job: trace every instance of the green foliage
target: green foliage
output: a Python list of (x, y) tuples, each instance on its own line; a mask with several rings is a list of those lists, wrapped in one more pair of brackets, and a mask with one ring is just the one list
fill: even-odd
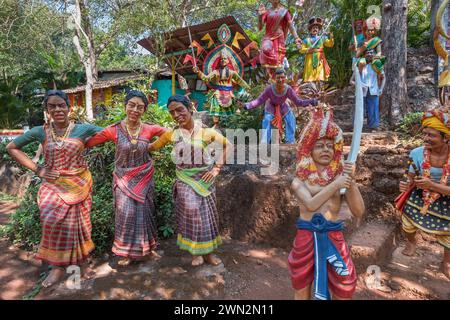
[[(15, 164), (17, 164), (10, 156), (8, 152), (6, 151), (6, 147), (9, 142), (0, 142), (0, 163)], [(38, 142), (34, 142), (20, 149), (24, 152), (32, 159), (35, 155), (37, 151), (39, 144)]]
[(39, 209), (36, 201), (39, 188), (39, 184), (33, 183), (29, 187), (23, 199), (22, 199), (20, 207), (11, 216), (11, 221), (4, 229), (5, 234), (9, 237), (9, 239), (15, 243), (23, 246), (28, 249), (34, 249), (39, 244), (41, 236), (40, 215)]
[(93, 198), (93, 203), (91, 211), (92, 234), (92, 238), (96, 247), (95, 252), (97, 254), (108, 252), (111, 248), (114, 238), (115, 221), (114, 220), (114, 207), (112, 195), (112, 182), (111, 184), (112, 174), (107, 182), (100, 179), (95, 179), (98, 174), (94, 174), (94, 184), (92, 196)]
[(223, 120), (223, 125), (229, 128), (246, 130), (253, 129), (257, 130), (261, 128), (261, 123), (263, 115), (263, 110), (260, 108), (256, 108), (251, 110), (241, 110), (241, 114), (235, 114), (231, 116), (227, 119), (221, 119), (221, 123)]
[(430, 6), (431, 1), (425, 0), (408, 0), (408, 13), (407, 17), (408, 23), (408, 28), (407, 41), (409, 46), (416, 48), (428, 45), (430, 42), (431, 35), (430, 32), (431, 25)]
[[(325, 53), (332, 71), (330, 79), (330, 83), (334, 86), (341, 88), (347, 85), (352, 73), (351, 66), (351, 54), (348, 50), (352, 36), (352, 14), (354, 19), (366, 19), (371, 15), (367, 11), (371, 5), (379, 6), (381, 10), (382, 0), (363, 0), (359, 1), (349, 0), (331, 0), (325, 2), (333, 4), (330, 12), (326, 13), (322, 12), (323, 16), (328, 18), (335, 17), (331, 29), (334, 35), (335, 43), (333, 48), (326, 48)], [(408, 4), (408, 45), (412, 47), (418, 47), (428, 44), (430, 36), (429, 32), (430, 26), (430, 1), (422, 0), (410, 0)], [(295, 73), (303, 70), (303, 64), (304, 58), (298, 51), (293, 44), (293, 40), (289, 36), (286, 56), (289, 60), (291, 66), (291, 70)], [(303, 38), (309, 34), (304, 22), (299, 31), (299, 36)], [(315, 9), (309, 14), (320, 15), (315, 10), (323, 11), (327, 6), (323, 5)], [(299, 14), (304, 18), (303, 21), (307, 21), (310, 16), (305, 16), (303, 11), (309, 11), (309, 8), (305, 8)], [(305, 1), (305, 5), (313, 6), (318, 1)]]
[(0, 192), (0, 203), (3, 202), (17, 202), (20, 200), (17, 197), (13, 196), (10, 195), (2, 192)]
[(39, 280), (38, 280), (30, 291), (22, 297), (22, 300), (33, 300), (40, 292), (42, 288), (42, 283), (45, 278), (46, 278), (47, 274), (46, 272), (42, 272), (39, 277)]
[(408, 137), (414, 137), (418, 135), (420, 131), (421, 127), (421, 120), (424, 114), (423, 112), (412, 112), (405, 115), (405, 116), (400, 123), (396, 131), (400, 133), (402, 135)]

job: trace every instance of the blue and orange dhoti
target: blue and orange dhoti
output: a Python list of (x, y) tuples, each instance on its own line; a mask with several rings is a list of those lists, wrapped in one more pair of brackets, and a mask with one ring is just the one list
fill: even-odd
[(317, 299), (326, 300), (331, 298), (329, 290), (335, 295), (341, 298), (351, 298), (356, 288), (357, 277), (355, 268), (350, 256), (350, 252), (344, 239), (342, 231), (344, 223), (341, 221), (335, 222), (326, 220), (321, 213), (316, 213), (310, 221), (299, 219), (297, 223), (298, 231), (288, 258), (292, 284), (295, 290), (300, 290), (310, 285), (314, 282), (314, 295)]

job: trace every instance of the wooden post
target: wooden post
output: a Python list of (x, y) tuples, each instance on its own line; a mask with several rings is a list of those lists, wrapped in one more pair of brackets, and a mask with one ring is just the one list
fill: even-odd
[(175, 95), (176, 91), (175, 80), (175, 74), (176, 76), (175, 69), (175, 57), (172, 57), (172, 95)]

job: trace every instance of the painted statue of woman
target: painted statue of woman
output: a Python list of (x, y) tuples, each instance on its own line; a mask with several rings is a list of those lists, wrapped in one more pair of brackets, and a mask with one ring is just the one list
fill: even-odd
[(220, 117), (226, 117), (234, 114), (236, 109), (235, 106), (235, 97), (233, 93), (233, 88), (235, 84), (239, 85), (245, 89), (249, 89), (250, 87), (232, 67), (229, 55), (224, 48), (221, 53), (219, 65), (217, 69), (215, 69), (207, 75), (202, 72), (196, 67), (193, 68), (193, 71), (198, 74), (199, 78), (204, 82), (213, 83), (213, 87), (214, 91), (209, 101), (210, 107), (209, 113), (213, 118), (214, 125), (213, 128), (218, 128)]
[[(23, 166), (35, 172), (42, 180), (39, 190), (37, 200), (40, 213), (40, 220), (42, 236), (36, 258), (48, 264), (51, 270), (42, 283), (42, 287), (48, 287), (59, 282), (66, 272), (65, 268), (74, 265), (88, 267), (86, 263), (88, 258), (95, 247), (91, 235), (92, 227), (90, 217), (90, 213), (92, 205), (92, 188), (93, 180), (83, 153), (85, 149), (85, 140), (103, 128), (88, 124), (78, 124), (71, 122), (69, 118), (70, 106), (69, 98), (62, 90), (48, 90), (45, 96), (43, 106), (50, 120), (43, 126), (36, 126), (11, 142), (7, 146), (7, 150), (13, 159)], [(20, 149), (35, 141), (39, 142), (43, 146), (44, 160), (44, 166), (38, 165)]]
[(280, 0), (271, 0), (271, 8), (267, 9), (261, 4), (258, 9), (259, 21), (259, 31), (265, 26), (265, 34), (262, 40), (259, 59), (262, 66), (264, 66), (270, 75), (273, 76), (276, 69), (283, 66), (286, 50), (285, 44), (287, 36), (289, 30), (294, 37), (297, 46), (300, 50), (301, 44), (301, 40), (298, 36), (293, 24), (291, 15), (289, 11), (281, 5)]
[(191, 101), (185, 96), (177, 94), (169, 98), (167, 105), (170, 114), (177, 123), (177, 127), (164, 133), (158, 140), (150, 145), (148, 149), (151, 153), (169, 144), (173, 145), (172, 159), (176, 162), (176, 180), (173, 187), (173, 196), (178, 230), (177, 243), (180, 249), (189, 252), (192, 256), (192, 266), (198, 266), (205, 262), (215, 266), (223, 262), (214, 252), (223, 243), (219, 231), (219, 217), (216, 204), (215, 178), (218, 176), (232, 146), (229, 141), (216, 130), (209, 128), (204, 128), (200, 122), (194, 121)]
[(116, 256), (120, 257), (118, 264), (122, 266), (128, 266), (131, 262), (153, 258), (160, 258), (156, 251), (157, 243), (157, 228), (155, 218), (154, 191), (155, 184), (153, 176), (154, 172), (154, 163), (147, 150), (152, 138), (161, 136), (167, 129), (156, 125), (144, 123), (140, 120), (148, 108), (149, 103), (145, 94), (136, 90), (130, 90), (125, 97), (125, 106), (126, 118), (121, 121), (107, 127), (86, 142), (86, 147), (92, 147), (110, 141), (114, 142), (116, 146), (115, 157), (115, 168), (113, 174), (113, 190), (115, 213), (115, 234), (112, 251)]

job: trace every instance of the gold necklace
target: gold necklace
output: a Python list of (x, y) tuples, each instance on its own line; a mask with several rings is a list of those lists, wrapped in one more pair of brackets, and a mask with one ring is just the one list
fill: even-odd
[(54, 141), (59, 149), (64, 145), (65, 141), (69, 134), (73, 125), (73, 123), (69, 123), (69, 124), (65, 129), (65, 131), (63, 135), (62, 136), (58, 136), (56, 132), (56, 130), (54, 125), (52, 122), (51, 127), (51, 134)]
[(134, 134), (135, 135), (131, 134), (131, 129), (129, 126), (128, 119), (126, 119), (125, 122), (125, 126), (128, 134), (131, 138), (130, 142), (132, 143), (130, 144), (136, 145), (138, 142), (138, 138), (140, 134), (142, 128), (142, 124), (140, 121), (139, 124), (138, 130), (135, 131)]

